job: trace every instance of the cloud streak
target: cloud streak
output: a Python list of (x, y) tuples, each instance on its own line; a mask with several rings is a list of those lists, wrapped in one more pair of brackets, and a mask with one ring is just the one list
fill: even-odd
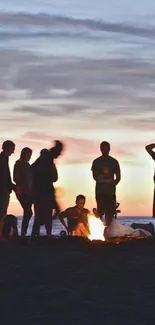
[(67, 28), (84, 29), (92, 31), (102, 32), (119, 33), (127, 35), (142, 37), (153, 38), (155, 37), (155, 28), (153, 27), (147, 28), (149, 27), (141, 27), (135, 26), (125, 23), (116, 23), (90, 19), (78, 19), (73, 17), (59, 16), (54, 16), (47, 14), (42, 13), (36, 14), (31, 14), (22, 12), (18, 13), (0, 12), (0, 18), (1, 24), (3, 28), (8, 26), (16, 28), (32, 28), (36, 27), (41, 28), (53, 28), (57, 29), (62, 28), (62, 29)]

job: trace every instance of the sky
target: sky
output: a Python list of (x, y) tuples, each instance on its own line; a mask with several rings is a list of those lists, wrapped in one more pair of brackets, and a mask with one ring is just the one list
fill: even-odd
[[(59, 180), (55, 183), (58, 199), (62, 209), (74, 205), (76, 195), (83, 194), (87, 197), (86, 206), (90, 209), (96, 206), (95, 199), (95, 185), (91, 172), (92, 161), (100, 155), (99, 145), (104, 140), (111, 143), (111, 156), (115, 157), (120, 163), (122, 178), (120, 183), (117, 187), (117, 199), (120, 203), (121, 211), (121, 216), (151, 216), (152, 212), (154, 162), (145, 151), (145, 145), (155, 141), (155, 111), (154, 107), (155, 99), (155, 24), (154, 20), (155, 4), (154, 0), (131, 0), (127, 2), (123, 0), (30, 0), (2, 0), (0, 4), (0, 142), (10, 139), (16, 143), (16, 151), (10, 158), (11, 173), (15, 162), (19, 157), (22, 147), (29, 146), (33, 151), (31, 163), (38, 157), (41, 149), (50, 147), (55, 139), (63, 140), (65, 147), (63, 154), (56, 162), (59, 174)], [(18, 215), (22, 215), (22, 210), (13, 193), (8, 212)]]

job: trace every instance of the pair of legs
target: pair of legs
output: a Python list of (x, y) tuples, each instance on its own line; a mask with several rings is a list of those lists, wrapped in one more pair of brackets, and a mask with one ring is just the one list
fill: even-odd
[(54, 202), (53, 204), (53, 198), (50, 197), (52, 196), (37, 196), (39, 197), (35, 197), (34, 203), (35, 217), (34, 223), (33, 225), (32, 232), (31, 236), (33, 237), (39, 234), (40, 232), (40, 227), (41, 225), (45, 225), (47, 235), (49, 236), (51, 235), (52, 227), (52, 214)]
[(17, 198), (19, 201), (23, 209), (23, 217), (21, 229), (21, 236), (26, 236), (29, 223), (30, 220), (33, 214), (32, 207), (33, 202), (32, 197), (26, 194), (20, 194), (22, 195), (18, 195)]
[(0, 237), (2, 237), (3, 225), (4, 219), (7, 213), (7, 210), (9, 205), (10, 197), (10, 193), (6, 192), (2, 192), (4, 193), (0, 193)]
[(116, 204), (116, 196), (114, 195), (106, 195), (102, 194), (104, 195), (96, 195), (97, 208), (98, 214), (102, 220), (102, 216), (105, 214), (106, 225), (109, 226), (111, 223), (112, 219), (115, 214)]

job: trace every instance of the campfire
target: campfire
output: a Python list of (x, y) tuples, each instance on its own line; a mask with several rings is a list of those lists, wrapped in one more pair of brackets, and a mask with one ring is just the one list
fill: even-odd
[(91, 214), (88, 218), (88, 222), (89, 230), (90, 234), (89, 232), (88, 237), (91, 240), (99, 240), (103, 241), (105, 240), (104, 233), (105, 226), (104, 225), (100, 218), (98, 218), (92, 215)]

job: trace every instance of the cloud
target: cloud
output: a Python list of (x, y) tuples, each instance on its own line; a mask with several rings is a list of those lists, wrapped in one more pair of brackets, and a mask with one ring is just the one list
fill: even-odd
[(113, 34), (119, 33), (134, 36), (154, 38), (155, 36), (155, 31), (154, 27), (141, 27), (135, 26), (125, 23), (116, 23), (108, 22), (100, 20), (86, 19), (80, 19), (72, 17), (58, 16), (53, 16), (48, 14), (40, 13), (36, 14), (32, 14), (21, 12), (18, 13), (0, 12), (0, 17), (1, 25), (4, 27), (24, 28), (28, 27), (29, 28), (42, 28), (40, 27), (47, 28), (58, 28), (56, 29), (65, 28), (70, 28), (83, 29), (93, 31), (115, 33)]
[[(74, 127), (76, 129), (91, 131), (91, 129), (95, 130), (130, 129), (136, 128), (142, 131), (147, 130), (153, 130), (153, 123), (155, 115), (154, 110), (154, 84), (155, 66), (153, 62), (128, 58), (104, 58), (100, 59), (78, 58), (70, 56), (59, 57), (48, 55), (39, 55), (26, 51), (20, 51), (8, 49), (0, 50), (0, 85), (1, 101), (6, 99), (5, 106), (1, 102), (0, 113), (1, 117), (5, 117), (7, 112), (11, 117), (15, 126), (16, 119), (24, 117), (22, 124), (27, 123), (31, 126), (33, 121), (33, 127), (37, 127), (37, 123), (39, 123), (39, 127), (43, 128), (43, 123), (49, 126), (49, 118), (52, 118), (52, 126), (57, 133), (56, 125), (57, 121), (61, 125), (60, 132), (64, 130), (68, 133), (70, 128)], [(33, 115), (40, 119), (32, 119)], [(10, 107), (6, 111), (6, 105)], [(148, 119), (151, 113), (151, 120)]]

